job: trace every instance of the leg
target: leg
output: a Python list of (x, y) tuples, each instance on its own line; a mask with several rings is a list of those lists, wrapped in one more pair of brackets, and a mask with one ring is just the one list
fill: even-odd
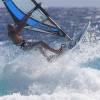
[(47, 55), (43, 49), (44, 48), (39, 47), (39, 49), (43, 56), (47, 58), (48, 56)]
[(42, 41), (38, 42), (37, 42), (32, 45), (37, 46), (50, 50), (52, 52), (57, 53), (55, 54), (60, 54), (62, 51), (62, 45), (60, 49), (56, 50), (52, 48), (49, 46), (47, 46), (49, 45)]

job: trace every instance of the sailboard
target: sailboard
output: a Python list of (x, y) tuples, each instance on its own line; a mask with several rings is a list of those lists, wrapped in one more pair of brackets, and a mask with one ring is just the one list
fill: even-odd
[(34, 8), (34, 10), (32, 14), (29, 19), (28, 18), (27, 24), (25, 28), (27, 28), (27, 29), (39, 32), (41, 32), (53, 34), (58, 34), (60, 36), (65, 37), (65, 35), (68, 39), (72, 40), (71, 39), (61, 28), (50, 16), (47, 12), (41, 5), (41, 3), (38, 3), (34, 0), (2, 0), (8, 10), (12, 17), (15, 23), (18, 24), (23, 17), (32, 9)]

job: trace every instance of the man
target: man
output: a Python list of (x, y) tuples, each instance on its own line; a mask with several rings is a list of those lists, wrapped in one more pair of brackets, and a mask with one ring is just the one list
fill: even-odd
[(45, 56), (45, 54), (43, 50), (44, 49), (48, 49), (48, 50), (57, 54), (60, 54), (62, 51), (63, 46), (61, 46), (61, 48), (57, 50), (54, 49), (49, 46), (44, 42), (43, 41), (35, 42), (27, 40), (23, 40), (25, 39), (19, 34), (23, 29), (26, 25), (28, 18), (33, 14), (31, 13), (35, 10), (33, 8), (32, 10), (27, 13), (27, 14), (20, 22), (17, 26), (15, 25), (8, 24), (8, 36), (10, 37), (14, 44), (17, 44), (15, 45), (19, 46), (24, 50), (30, 50), (35, 47), (38, 47), (44, 56)]

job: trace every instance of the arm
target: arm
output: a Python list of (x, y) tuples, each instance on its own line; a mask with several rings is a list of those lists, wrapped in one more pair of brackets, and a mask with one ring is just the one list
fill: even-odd
[(21, 20), (16, 28), (16, 32), (18, 33), (22, 31), (22, 30), (26, 25), (27, 21), (32, 14), (34, 10), (33, 8), (32, 10), (27, 13), (22, 20)]

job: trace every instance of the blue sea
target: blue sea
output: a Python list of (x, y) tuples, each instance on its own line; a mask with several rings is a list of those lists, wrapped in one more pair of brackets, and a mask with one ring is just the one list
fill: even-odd
[[(84, 42), (80, 41), (80, 42), (76, 47), (69, 51), (65, 53), (54, 61), (52, 62), (48, 62), (44, 56), (37, 50), (34, 49), (28, 52), (25, 52), (18, 47), (13, 44), (9, 39), (2, 38), (0, 42), (0, 100), (100, 100), (100, 41), (94, 42)], [(59, 39), (52, 44), (57, 44), (58, 47), (59, 45), (58, 46)], [(51, 42), (48, 38), (47, 40), (49, 44), (50, 43), (51, 44), (52, 40)]]

